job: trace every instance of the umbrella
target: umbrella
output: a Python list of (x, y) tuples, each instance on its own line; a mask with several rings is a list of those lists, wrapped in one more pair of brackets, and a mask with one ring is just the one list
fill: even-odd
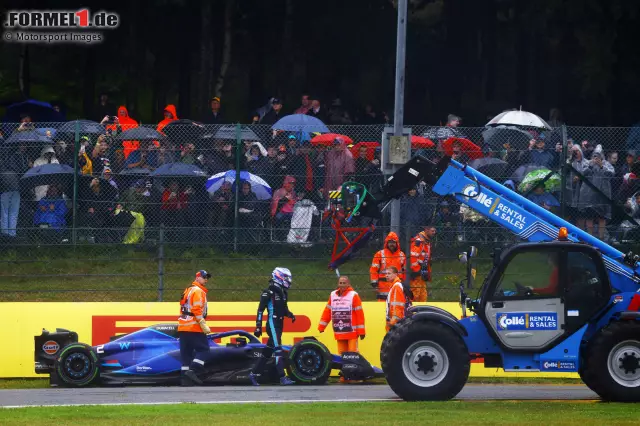
[(533, 137), (530, 133), (517, 127), (513, 126), (499, 125), (501, 126), (492, 127), (487, 129), (482, 133), (485, 143), (499, 150), (503, 149), (503, 144), (509, 143), (511, 147), (516, 150), (525, 150), (528, 148), (529, 142)]
[(23, 114), (28, 114), (34, 122), (44, 122), (55, 123), (64, 121), (63, 115), (54, 110), (50, 103), (31, 99), (23, 102), (13, 104), (7, 107), (4, 118), (4, 122), (9, 122), (16, 123), (20, 122), (21, 116)]
[(452, 127), (439, 127), (435, 128), (432, 128), (426, 131), (423, 135), (424, 138), (432, 139), (447, 139), (453, 137), (459, 137), (463, 136), (460, 131)]
[(120, 141), (129, 140), (136, 140), (141, 141), (145, 140), (149, 141), (166, 139), (166, 136), (152, 128), (148, 127), (138, 127), (131, 129), (127, 130), (119, 134), (115, 139)]
[(506, 111), (496, 116), (487, 123), (486, 126), (511, 125), (517, 126), (530, 127), (552, 130), (552, 127), (544, 120), (540, 117), (530, 112), (519, 110), (521, 111)]
[[(254, 192), (258, 200), (268, 200), (272, 198), (272, 190), (268, 183), (258, 176), (246, 171), (240, 171), (240, 181), (248, 181), (252, 187), (252, 192)], [(214, 193), (221, 187), (224, 182), (234, 183), (236, 176), (236, 170), (229, 170), (229, 171), (216, 174), (212, 176), (207, 180), (206, 185), (207, 191), (210, 193)]]
[(464, 138), (459, 138), (453, 137), (444, 141), (442, 146), (447, 156), (453, 156), (453, 144), (458, 141), (461, 145), (461, 153), (465, 154), (471, 159), (478, 159), (483, 157), (482, 153), (481, 148), (469, 140)]
[(179, 163), (169, 163), (161, 166), (154, 171), (150, 173), (150, 176), (155, 177), (185, 177), (206, 178), (206, 174), (203, 170), (196, 166), (191, 164)]
[(544, 168), (545, 167), (533, 164), (528, 164), (521, 166), (516, 169), (512, 177), (512, 179), (518, 182), (521, 182), (528, 173), (535, 170), (539, 170)]
[[(212, 135), (205, 135), (204, 137), (223, 140), (236, 140), (237, 138), (235, 125), (223, 125)], [(240, 132), (240, 136), (241, 140), (246, 141), (260, 141), (261, 139), (257, 136), (255, 132), (249, 128), (245, 126), (241, 126)]]
[(493, 179), (500, 180), (506, 177), (506, 170), (508, 167), (508, 163), (504, 161), (497, 158), (489, 158), (482, 158), (473, 160), (468, 163), (469, 166), (483, 174)]
[(325, 124), (320, 120), (311, 116), (303, 114), (292, 114), (282, 118), (272, 126), (272, 129), (297, 132), (316, 132), (327, 133), (330, 131)]
[(24, 144), (28, 146), (34, 146), (51, 145), (55, 142), (51, 138), (35, 130), (31, 131), (17, 131), (13, 132), (9, 138), (5, 140), (4, 145), (14, 144)]
[(358, 158), (359, 149), (362, 147), (367, 147), (367, 152), (366, 157), (368, 161), (373, 161), (375, 153), (375, 149), (381, 145), (377, 142), (359, 142), (351, 147), (351, 151), (354, 158)]
[(324, 134), (321, 134), (312, 138), (310, 143), (315, 146), (319, 145), (330, 146), (332, 145), (335, 139), (339, 137), (344, 139), (347, 144), (353, 144), (353, 140), (349, 137), (345, 135), (333, 133), (328, 133)]
[(205, 131), (205, 126), (201, 123), (186, 119), (181, 119), (170, 122), (162, 129), (162, 133), (171, 139), (177, 141), (194, 141), (202, 137), (202, 136)]
[[(519, 185), (518, 190), (522, 193), (526, 192), (533, 188), (549, 174), (552, 173), (549, 169), (544, 168), (542, 169), (532, 171), (527, 174)], [(546, 191), (551, 192), (559, 190), (561, 185), (561, 178), (557, 173), (553, 173), (551, 177), (545, 181), (544, 185)]]
[(51, 164), (46, 164), (29, 169), (21, 178), (21, 184), (26, 187), (31, 187), (55, 183), (68, 184), (73, 179), (74, 169), (68, 165), (53, 163)]
[(78, 120), (74, 121), (67, 122), (58, 129), (58, 133), (75, 134), (76, 130), (76, 123), (80, 124), (79, 125), (79, 133), (82, 135), (101, 135), (106, 133), (105, 127), (101, 124), (97, 122), (89, 120)]
[(435, 143), (431, 140), (427, 138), (413, 135), (411, 137), (411, 145), (412, 149), (429, 149), (435, 147)]

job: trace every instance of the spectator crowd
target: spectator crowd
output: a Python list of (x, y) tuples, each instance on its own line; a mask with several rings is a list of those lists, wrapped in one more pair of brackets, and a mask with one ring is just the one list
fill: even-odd
[[(199, 136), (191, 134), (194, 124), (181, 119), (174, 105), (166, 105), (162, 119), (153, 127), (141, 126), (124, 106), (115, 107), (102, 95), (93, 118), (105, 131), (67, 136), (23, 113), (20, 124), (2, 128), (0, 172), (0, 209), (2, 237), (6, 240), (16, 239), (24, 228), (26, 238), (39, 238), (56, 242), (68, 241), (72, 223), (78, 228), (80, 238), (87, 241), (135, 243), (158, 237), (158, 228), (165, 227), (167, 239), (227, 241), (237, 227), (239, 241), (250, 244), (266, 240), (306, 245), (322, 237), (321, 228), (330, 228), (322, 213), (331, 207), (329, 193), (346, 181), (360, 181), (373, 193), (383, 185), (379, 142), (388, 117), (368, 105), (355, 120), (336, 99), (326, 111), (320, 101), (304, 94), (300, 106), (286, 110), (276, 97), (252, 113), (249, 124), (242, 126), (242, 144), (237, 147), (235, 133), (222, 131), (228, 124), (218, 97), (211, 98), (210, 108), (197, 124)], [(508, 138), (498, 144), (489, 144), (477, 128), (460, 128), (461, 118), (450, 114), (441, 137), (431, 129), (424, 130), (434, 146), (413, 149), (413, 154), (419, 153), (435, 160), (447, 154), (457, 161), (487, 166), (487, 174), (546, 209), (564, 216), (600, 239), (616, 243), (632, 239), (640, 222), (640, 176), (636, 166), (640, 156), (633, 150), (619, 149), (622, 145), (595, 138), (566, 139), (566, 149), (558, 126), (562, 124), (552, 112), (553, 131), (529, 131), (527, 144), (516, 149)], [(422, 183), (401, 198), (401, 221), (405, 234), (413, 235), (427, 224), (438, 226), (439, 237), (456, 242), (484, 240), (508, 242), (514, 239), (451, 197), (438, 197)], [(288, 114), (305, 114), (334, 127), (336, 136), (324, 143), (313, 143), (316, 132), (273, 130), (272, 126)], [(26, 179), (30, 171), (52, 165), (67, 166), (79, 173), (52, 173), (50, 178)], [(144, 127), (163, 137), (121, 140), (121, 133)], [(247, 172), (236, 187), (235, 173), (227, 174), (212, 190), (209, 178), (238, 170)], [(154, 174), (178, 162), (194, 173)], [(13, 136), (30, 133), (45, 135), (45, 141), (28, 139), (10, 143)], [(563, 160), (568, 167), (562, 179)], [(536, 172), (540, 172), (537, 179), (528, 179)]]

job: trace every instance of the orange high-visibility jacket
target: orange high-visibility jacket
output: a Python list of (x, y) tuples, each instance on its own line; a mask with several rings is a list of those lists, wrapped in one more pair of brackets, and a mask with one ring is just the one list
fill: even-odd
[(193, 332), (203, 333), (203, 331), (198, 321), (207, 317), (207, 294), (208, 290), (195, 281), (194, 281), (191, 286), (184, 291), (180, 302), (181, 308), (181, 315), (178, 319), (178, 331)]
[[(405, 254), (401, 251), (399, 240), (395, 232), (390, 232), (387, 236), (385, 240), (384, 248), (375, 254), (370, 269), (370, 278), (371, 282), (378, 282), (378, 291), (380, 295), (386, 296), (391, 286), (391, 283), (387, 283), (384, 272), (387, 267), (393, 266), (398, 269), (398, 275), (401, 280), (404, 280), (405, 276), (406, 258)], [(388, 248), (388, 242), (393, 240), (397, 242), (397, 248), (396, 252), (391, 252)]]
[(386, 304), (386, 317), (387, 329), (405, 317), (407, 307), (410, 306), (410, 302), (406, 298), (402, 282), (397, 277), (388, 293)]
[(413, 273), (420, 273), (423, 263), (426, 262), (427, 266), (428, 276), (427, 281), (431, 281), (431, 243), (423, 230), (415, 236), (412, 241), (410, 256), (410, 268)]
[(358, 294), (350, 286), (343, 290), (337, 289), (331, 293), (328, 303), (323, 312), (318, 328), (321, 332), (325, 330), (331, 320), (333, 324), (334, 334), (336, 340), (348, 340), (355, 339), (361, 335), (365, 335), (365, 323), (363, 310), (361, 300)]

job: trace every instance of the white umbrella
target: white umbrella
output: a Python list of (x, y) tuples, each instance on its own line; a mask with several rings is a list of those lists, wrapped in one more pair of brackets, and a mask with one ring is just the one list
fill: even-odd
[(531, 127), (552, 130), (552, 127), (544, 120), (540, 117), (530, 112), (520, 110), (518, 111), (506, 111), (496, 116), (486, 124), (486, 126), (509, 125)]

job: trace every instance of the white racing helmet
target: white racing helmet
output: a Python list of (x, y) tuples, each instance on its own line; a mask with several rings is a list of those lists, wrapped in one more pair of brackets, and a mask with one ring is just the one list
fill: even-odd
[(289, 289), (292, 283), (292, 274), (288, 268), (280, 267), (276, 267), (272, 273), (272, 281), (278, 285), (287, 289)]

